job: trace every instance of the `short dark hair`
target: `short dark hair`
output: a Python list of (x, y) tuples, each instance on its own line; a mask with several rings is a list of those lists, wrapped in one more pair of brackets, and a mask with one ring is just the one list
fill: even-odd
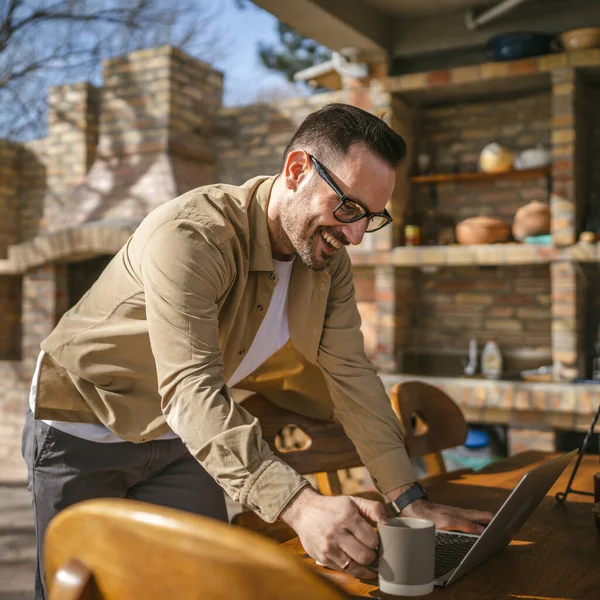
[(406, 145), (403, 138), (389, 127), (382, 119), (357, 107), (341, 103), (332, 103), (307, 116), (301, 124), (286, 148), (284, 154), (284, 164), (289, 153), (295, 150), (308, 149), (319, 158), (326, 158), (331, 155), (345, 157), (353, 143), (362, 143), (373, 153), (378, 156), (390, 166), (395, 169), (406, 156)]

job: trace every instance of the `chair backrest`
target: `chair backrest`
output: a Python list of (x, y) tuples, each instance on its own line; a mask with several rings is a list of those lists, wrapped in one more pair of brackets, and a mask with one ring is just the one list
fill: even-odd
[(114, 499), (95, 499), (76, 504), (59, 513), (50, 523), (45, 540), (45, 565), (51, 600), (162, 600), (171, 598), (179, 600), (198, 600), (204, 598), (215, 600), (255, 600), (276, 599), (297, 600), (342, 600), (347, 598), (344, 592), (304, 565), (299, 559), (270, 540), (251, 532), (214, 520), (171, 509), (132, 500)]
[[(430, 475), (441, 473), (447, 471), (440, 451), (464, 444), (468, 431), (468, 426), (460, 409), (448, 395), (434, 386), (418, 381), (410, 381), (394, 385), (390, 395), (393, 408), (404, 427), (407, 450), (411, 458), (424, 457), (427, 470)], [(416, 432), (413, 424), (414, 416), (416, 420)]]
[[(242, 401), (241, 405), (260, 421), (264, 439), (278, 456), (301, 474), (317, 474), (318, 487), (323, 494), (341, 494), (341, 486), (336, 471), (362, 466), (362, 462), (353, 444), (344, 431), (342, 425), (336, 422), (306, 417), (279, 407), (259, 394), (252, 394)], [(303, 447), (283, 450), (275, 441), (283, 429), (292, 425), (308, 435), (308, 439)]]

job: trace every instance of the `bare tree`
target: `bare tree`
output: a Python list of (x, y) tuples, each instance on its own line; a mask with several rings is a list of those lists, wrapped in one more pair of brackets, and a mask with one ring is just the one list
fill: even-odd
[(47, 90), (49, 86), (78, 81), (88, 81), (100, 85), (102, 59), (127, 53), (141, 48), (170, 44), (185, 50), (207, 62), (213, 62), (222, 57), (228, 44), (227, 34), (218, 26), (219, 2), (214, 0), (0, 0), (0, 138), (19, 140), (32, 139), (43, 136), (46, 130)]

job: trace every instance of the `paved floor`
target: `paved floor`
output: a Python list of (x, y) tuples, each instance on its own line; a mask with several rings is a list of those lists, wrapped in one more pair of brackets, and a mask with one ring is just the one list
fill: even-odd
[(35, 565), (35, 539), (30, 497), (25, 485), (6, 485), (0, 484), (0, 600), (28, 600), (32, 599), (33, 581)]

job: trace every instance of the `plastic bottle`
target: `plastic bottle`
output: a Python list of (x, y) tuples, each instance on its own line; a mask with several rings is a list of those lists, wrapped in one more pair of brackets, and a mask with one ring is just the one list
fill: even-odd
[(498, 379), (502, 373), (502, 365), (503, 361), (499, 346), (494, 338), (490, 338), (484, 346), (481, 357), (481, 371), (484, 377), (491, 379)]

